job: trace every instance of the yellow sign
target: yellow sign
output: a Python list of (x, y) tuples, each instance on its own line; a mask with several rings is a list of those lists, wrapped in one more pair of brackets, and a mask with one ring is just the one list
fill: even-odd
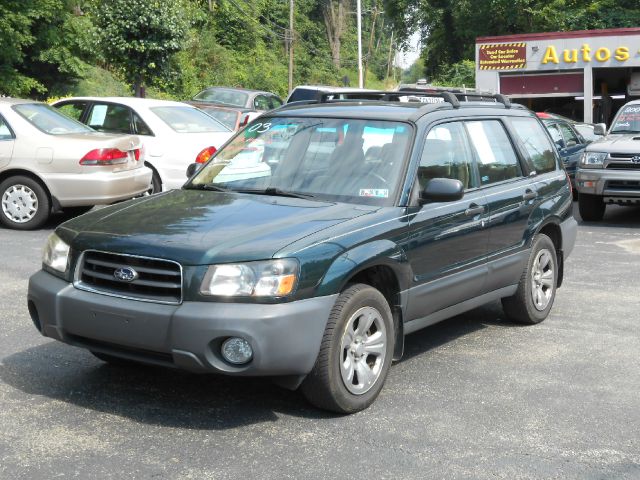
[(495, 70), (518, 69), (525, 68), (526, 64), (526, 43), (509, 43), (505, 44), (481, 45), (479, 51), (479, 70)]
[(603, 47), (593, 50), (590, 45), (585, 43), (578, 49), (564, 49), (561, 56), (553, 45), (547, 47), (541, 63), (546, 64), (550, 63), (559, 64), (561, 60), (565, 63), (577, 63), (578, 61), (589, 62), (593, 59), (599, 62), (606, 62), (613, 58), (618, 61), (623, 62), (630, 59), (630, 55), (629, 48), (624, 46), (619, 47), (612, 51), (608, 47)]

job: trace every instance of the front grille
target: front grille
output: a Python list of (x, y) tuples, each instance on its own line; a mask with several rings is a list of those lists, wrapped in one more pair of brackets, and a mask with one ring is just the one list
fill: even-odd
[[(178, 263), (167, 260), (96, 251), (85, 251), (80, 258), (76, 272), (76, 287), (82, 289), (109, 295), (146, 301), (161, 303), (179, 304), (182, 300), (182, 269)], [(138, 277), (131, 281), (124, 281), (117, 278), (114, 274), (120, 268), (134, 269)]]
[(640, 157), (640, 153), (636, 154), (614, 153), (610, 153), (607, 161), (606, 168), (610, 169), (623, 170), (640, 170), (640, 162), (635, 163), (631, 159), (635, 157)]
[(605, 189), (608, 190), (640, 190), (640, 181), (626, 180), (610, 180), (606, 182)]

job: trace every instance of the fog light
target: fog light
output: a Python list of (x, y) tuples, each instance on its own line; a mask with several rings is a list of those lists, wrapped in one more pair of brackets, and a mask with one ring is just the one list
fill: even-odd
[(224, 341), (221, 348), (221, 352), (224, 359), (230, 363), (239, 365), (247, 363), (252, 359), (253, 353), (251, 346), (245, 339), (237, 337), (231, 337)]

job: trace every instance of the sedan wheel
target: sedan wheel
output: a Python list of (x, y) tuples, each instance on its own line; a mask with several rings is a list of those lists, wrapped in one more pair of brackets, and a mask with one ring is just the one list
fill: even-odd
[(49, 216), (50, 210), (50, 203), (48, 195), (42, 186), (32, 178), (20, 176), (8, 178), (0, 184), (0, 198), (2, 213), (0, 219), (5, 226), (16, 229), (25, 230), (37, 228), (45, 222)]

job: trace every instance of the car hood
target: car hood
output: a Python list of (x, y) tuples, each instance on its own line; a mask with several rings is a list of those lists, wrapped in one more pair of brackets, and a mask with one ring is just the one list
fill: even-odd
[(598, 140), (591, 143), (587, 148), (588, 151), (593, 152), (618, 153), (626, 153), (631, 154), (636, 153), (640, 153), (640, 133), (634, 134), (610, 134)]
[(175, 190), (165, 193), (96, 210), (66, 222), (56, 232), (77, 251), (91, 249), (175, 260), (185, 265), (193, 265), (256, 260), (269, 258), (288, 245), (321, 230), (375, 211), (375, 208), (352, 204), (323, 202), (303, 199), (235, 193), (189, 190)]

